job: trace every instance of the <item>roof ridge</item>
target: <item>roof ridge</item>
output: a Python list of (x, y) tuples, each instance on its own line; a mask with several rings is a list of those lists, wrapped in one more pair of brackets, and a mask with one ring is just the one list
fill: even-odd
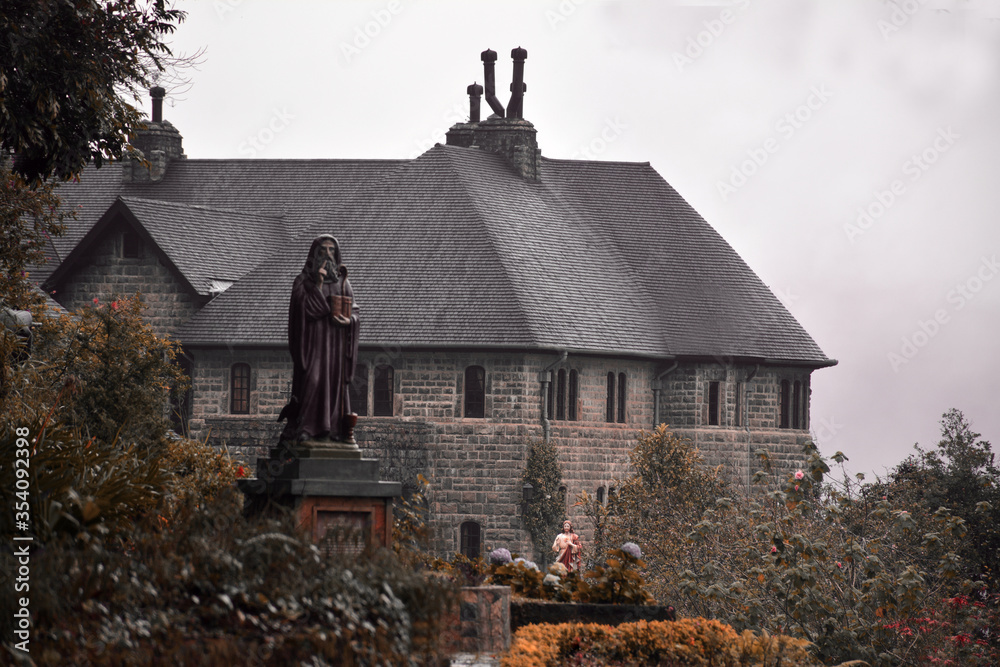
[(591, 160), (578, 160), (570, 158), (552, 158), (541, 154), (540, 158), (544, 161), (568, 163), (581, 164), (608, 165), (620, 165), (641, 166), (650, 167), (651, 163), (648, 161), (637, 162), (639, 161)]
[(284, 214), (276, 216), (272, 215), (268, 215), (257, 212), (228, 208), (222, 208), (209, 206), (198, 204), (191, 204), (160, 199), (154, 199), (124, 195), (118, 195), (118, 199), (126, 203), (133, 201), (183, 209), (192, 209), (223, 213), (230, 213), (257, 218), (264, 220), (282, 221), (285, 217)]
[[(464, 171), (458, 169), (451, 158), (466, 152), (462, 151), (450, 154), (445, 148), (458, 148), (438, 144), (422, 155), (426, 155), (438, 149), (444, 153), (448, 167), (456, 177), (462, 192), (475, 212), (475, 216), (485, 230), (487, 239), (492, 253), (501, 268), (511, 293), (515, 295), (517, 306), (517, 311), (520, 315), (524, 329), (528, 331), (534, 343), (541, 344), (543, 337), (538, 329), (534, 326), (534, 320), (529, 316), (529, 312), (524, 303), (525, 297), (524, 291), (511, 276), (511, 270), (504, 258), (503, 254), (498, 251), (498, 242), (494, 229), (488, 222), (486, 215), (477, 199), (472, 193)], [(503, 160), (506, 167), (510, 168), (503, 157), (478, 148), (480, 155), (489, 155), (498, 160)]]

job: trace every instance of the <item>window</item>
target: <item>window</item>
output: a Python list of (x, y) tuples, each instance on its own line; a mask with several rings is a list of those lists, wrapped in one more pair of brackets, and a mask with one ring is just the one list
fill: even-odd
[(615, 422), (615, 401), (616, 397), (615, 388), (615, 375), (613, 372), (609, 372), (607, 376), (607, 394), (606, 417), (606, 422)]
[(708, 425), (720, 425), (720, 382), (716, 381), (709, 382), (708, 399)]
[(743, 383), (736, 383), (735, 390), (735, 398), (734, 417), (733, 422), (734, 426), (743, 426)]
[(483, 418), (485, 415), (485, 370), (479, 366), (469, 366), (465, 372), (464, 403), (464, 416), (468, 418)]
[(603, 486), (597, 488), (597, 502), (601, 505), (603, 505), (605, 501), (605, 490)]
[(127, 229), (122, 232), (121, 243), (121, 258), (142, 258), (142, 243), (140, 237), (133, 229)]
[(349, 395), (350, 405), (353, 412), (360, 416), (367, 416), (368, 412), (368, 368), (366, 364), (359, 364), (355, 369), (354, 377), (349, 387)]
[(481, 556), (481, 549), (482, 533), (480, 524), (473, 521), (466, 521), (461, 524), (460, 529), (460, 553), (471, 559), (475, 559)]
[(565, 369), (559, 369), (557, 376), (556, 405), (556, 420), (566, 420), (566, 400), (567, 388), (566, 384), (567, 378)]
[(627, 396), (626, 387), (626, 373), (620, 373), (618, 377), (618, 410), (617, 421), (624, 424), (626, 421), (626, 400)]
[(550, 381), (548, 384), (547, 394), (546, 411), (546, 419), (551, 420), (554, 414), (554, 382)]
[(779, 399), (779, 428), (790, 428), (790, 384), (788, 380), (783, 380), (780, 382)]
[(792, 429), (798, 429), (802, 428), (801, 410), (802, 404), (801, 396), (802, 388), (802, 383), (799, 381), (795, 381), (793, 386), (792, 401)]
[(250, 414), (250, 366), (245, 363), (238, 363), (231, 366), (230, 385), (230, 414)]
[(393, 367), (385, 365), (381, 365), (374, 368), (373, 407), (373, 416), (393, 416)]
[(578, 420), (577, 407), (579, 388), (579, 383), (578, 372), (572, 369), (569, 374), (568, 403), (568, 420), (573, 421)]

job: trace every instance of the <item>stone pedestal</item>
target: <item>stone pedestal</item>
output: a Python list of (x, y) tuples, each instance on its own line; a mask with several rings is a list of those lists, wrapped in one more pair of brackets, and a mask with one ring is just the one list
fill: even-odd
[(470, 653), (474, 654), (501, 653), (509, 649), (511, 642), (511, 590), (509, 586), (478, 586), (476, 587), (462, 587), (460, 595), (460, 604), (457, 616), (451, 620), (443, 638), (450, 653)]
[(392, 529), (392, 500), (401, 495), (401, 483), (379, 480), (377, 459), (363, 459), (356, 445), (341, 443), (324, 443), (317, 447), (306, 443), (295, 447), (284, 446), (272, 448), (269, 458), (257, 460), (257, 478), (239, 480), (239, 488), (247, 497), (246, 511), (250, 514), (266, 513), (276, 506), (288, 508), (296, 513), (299, 525), (305, 528), (316, 542), (329, 552), (357, 553), (367, 546), (391, 547)]

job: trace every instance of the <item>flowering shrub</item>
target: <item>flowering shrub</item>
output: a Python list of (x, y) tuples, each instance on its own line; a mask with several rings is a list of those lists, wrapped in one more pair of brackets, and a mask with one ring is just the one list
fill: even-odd
[(614, 664), (670, 665), (711, 665), (722, 667), (778, 665), (812, 667), (820, 664), (810, 654), (808, 641), (779, 635), (757, 634), (748, 631), (738, 634), (729, 626), (714, 620), (694, 618), (670, 622), (635, 622), (612, 626), (572, 623), (552, 625), (530, 625), (522, 627), (515, 633), (510, 652), (502, 658), (502, 667), (536, 667), (581, 664), (597, 665)]
[[(633, 456), (634, 475), (622, 482), (616, 500), (604, 510), (589, 504), (586, 512), (601, 526), (602, 539), (633, 539), (644, 550), (645, 574), (656, 600), (676, 605), (683, 615), (723, 618), (738, 629), (788, 634), (814, 643), (818, 658), (828, 663), (858, 658), (879, 665), (912, 664), (934, 652), (904, 633), (913, 632), (912, 621), (944, 600), (975, 589), (975, 584), (962, 578), (962, 563), (955, 550), (965, 535), (965, 522), (942, 507), (920, 516), (920, 524), (898, 496), (870, 494), (870, 487), (846, 479), (838, 485), (826, 481), (830, 468), (812, 443), (804, 447), (805, 466), (774, 483), (766, 451), (760, 453), (763, 468), (754, 478), (758, 488), (751, 493), (728, 485), (711, 470), (700, 466), (697, 452), (662, 428), (642, 436)], [(953, 641), (942, 636), (944, 653), (969, 644), (958, 631)]]
[(505, 548), (500, 547), (492, 551), (489, 555), (489, 563), (492, 565), (503, 565), (512, 561), (512, 557), (510, 551)]

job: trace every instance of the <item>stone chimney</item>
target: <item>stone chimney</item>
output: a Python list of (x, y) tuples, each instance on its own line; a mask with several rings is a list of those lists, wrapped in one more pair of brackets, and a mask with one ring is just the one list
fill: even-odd
[(123, 162), (122, 182), (129, 183), (160, 182), (163, 177), (171, 160), (187, 158), (183, 153), (181, 133), (169, 122), (162, 119), (162, 105), (166, 90), (159, 86), (149, 89), (152, 100), (152, 117), (131, 139), (132, 145), (142, 153), (144, 160), (129, 158)]
[(484, 70), (485, 94), (486, 101), (494, 112), (485, 121), (479, 121), (480, 97), (484, 91), (483, 87), (474, 84), (467, 89), (470, 96), (470, 122), (456, 124), (447, 133), (447, 144), (465, 147), (477, 147), (503, 156), (525, 180), (538, 181), (540, 156), (534, 126), (523, 118), (523, 97), (526, 87), (523, 81), (524, 62), (528, 51), (519, 47), (512, 50), (511, 55), (514, 62), (513, 80), (510, 86), (512, 95), (506, 111), (496, 96), (494, 69), (497, 53), (488, 49), (481, 54)]

